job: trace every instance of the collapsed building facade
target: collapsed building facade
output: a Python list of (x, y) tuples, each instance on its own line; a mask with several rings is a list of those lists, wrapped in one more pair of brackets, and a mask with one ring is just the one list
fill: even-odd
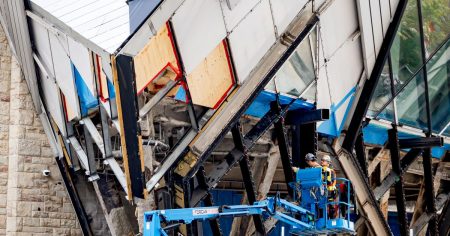
[[(294, 180), (293, 167), (305, 167), (304, 154), (331, 155), (338, 175), (351, 179), (357, 207), (354, 212), (358, 234), (385, 235), (429, 232), (433, 235), (449, 233), (449, 190), (450, 104), (449, 3), (439, 5), (444, 13), (440, 19), (427, 16), (427, 0), (353, 1), (298, 0), (286, 1), (260, 0), (249, 1), (229, 0), (163, 0), (147, 6), (143, 1), (129, 1), (130, 9), (141, 9), (140, 15), (130, 22), (134, 31), (114, 53), (109, 53), (84, 37), (31, 1), (3, 1), (0, 5), (2, 26), (28, 86), (34, 110), (39, 117), (83, 235), (121, 235), (138, 234), (142, 229), (143, 212), (154, 209), (181, 208), (255, 202), (277, 192), (287, 197), (293, 194), (287, 185)], [(247, 235), (279, 232), (280, 224), (256, 216), (179, 226), (182, 235)], [(24, 230), (11, 227), (9, 233)], [(69, 230), (67, 234), (79, 234), (78, 230)]]

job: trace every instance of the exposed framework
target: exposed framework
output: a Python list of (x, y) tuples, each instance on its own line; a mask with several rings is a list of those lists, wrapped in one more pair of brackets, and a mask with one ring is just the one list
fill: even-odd
[[(147, 191), (153, 190), (167, 173), (185, 164), (193, 165), (183, 173), (179, 182), (181, 188), (174, 188), (185, 197), (182, 206), (195, 205), (202, 199), (206, 205), (213, 205), (212, 198), (208, 190), (214, 187), (223, 175), (235, 164), (239, 162), (244, 179), (249, 203), (256, 198), (245, 152), (250, 149), (258, 138), (274, 123), (283, 164), (286, 183), (292, 179), (291, 164), (288, 144), (284, 124), (296, 125), (295, 134), (307, 134), (312, 137), (313, 142), (317, 142), (317, 134), (313, 122), (327, 119), (327, 110), (314, 110), (309, 113), (301, 112), (302, 118), (294, 120), (294, 112), (287, 112), (289, 106), (275, 106), (260, 121), (254, 128), (243, 137), (236, 125), (240, 116), (296, 47), (310, 31), (318, 19), (314, 16), (306, 27), (287, 49), (278, 42), (266, 64), (270, 70), (265, 70), (264, 65), (256, 71), (254, 76), (227, 99), (222, 107), (217, 112), (221, 114), (213, 116), (209, 122), (199, 121), (190, 98), (189, 99), (188, 110), (192, 127), (174, 148), (146, 186)], [(100, 113), (102, 128), (101, 136), (88, 117), (83, 120), (84, 140), (83, 144), (87, 151), (73, 147), (73, 144), (83, 146), (73, 135), (73, 131), (69, 131), (72, 147), (68, 152), (77, 152), (80, 162), (88, 172), (92, 181), (96, 179), (95, 160), (93, 154), (93, 141), (102, 153), (104, 163), (109, 164), (115, 175), (129, 197), (144, 197), (139, 193), (144, 189), (142, 181), (142, 157), (137, 157), (142, 154), (138, 127), (125, 127), (129, 122), (118, 122), (100, 105)], [(422, 139), (412, 140), (399, 140), (398, 145), (390, 145), (393, 158), (395, 169), (375, 191), (375, 199), (379, 199), (394, 182), (398, 190), (403, 190), (396, 178), (401, 178), (403, 172), (425, 148), (426, 159), (430, 159), (429, 147), (443, 142), (441, 138), (427, 137)], [(361, 132), (349, 132), (354, 130), (361, 131), (361, 122), (352, 122), (343, 143), (344, 148), (351, 152), (356, 142), (357, 159), (350, 153), (338, 149), (341, 162), (349, 175), (367, 173), (365, 162)], [(131, 144), (135, 146), (132, 161), (138, 161), (133, 164), (125, 167), (128, 174), (124, 174), (119, 165), (112, 156), (111, 139), (108, 133), (108, 119), (117, 127), (122, 127), (120, 132), (124, 139), (136, 136), (138, 140), (132, 140)], [(202, 165), (230, 128), (232, 130), (236, 148), (226, 156), (227, 160), (219, 165), (224, 168), (213, 176), (205, 176)], [(401, 0), (387, 34), (370, 80), (365, 82), (363, 92), (373, 91), (385, 60), (392, 40), (401, 17), (406, 2)], [(132, 116), (130, 119), (135, 121), (146, 116), (167, 94), (178, 83), (171, 81), (138, 111), (137, 101), (132, 101), (125, 107), (130, 109), (125, 114)], [(293, 151), (292, 155), (296, 166), (306, 150), (302, 149), (307, 140), (301, 135), (293, 144), (293, 149), (302, 151), (297, 153)], [(360, 99), (352, 119), (363, 120), (367, 109), (369, 99)], [(413, 149), (401, 160), (396, 149), (412, 147), (421, 147)], [(217, 221), (210, 221), (214, 233), (220, 235), (220, 228)], [(366, 204), (377, 205), (369, 188)], [(128, 80), (128, 86), (118, 85), (122, 88), (132, 85), (131, 73), (129, 69), (128, 73), (122, 73)], [(372, 224), (384, 225), (384, 230), (389, 231), (381, 221), (380, 213), (369, 216), (378, 215)], [(367, 183), (358, 179), (354, 182), (364, 190), (368, 189)], [(260, 224), (258, 219), (255, 219), (257, 231), (261, 233), (265, 232), (264, 226)], [(427, 184), (433, 183), (432, 172), (426, 171)], [(32, 57), (41, 68), (45, 68), (37, 54)], [(371, 209), (363, 204), (363, 212), (371, 211), (378, 213), (376, 209)], [(239, 111), (228, 114), (230, 107), (239, 107)], [(129, 59), (127, 63), (120, 62), (118, 66), (133, 66)], [(71, 166), (76, 166), (69, 157), (64, 160)], [(31, 12), (27, 12), (30, 18), (40, 20)], [(429, 211), (431, 220), (436, 218), (433, 210)], [(317, 148), (315, 143), (308, 152), (315, 152)], [(292, 36), (286, 36), (286, 42), (292, 41)], [(127, 181), (127, 177), (141, 180), (135, 181)], [(277, 52), (284, 52), (280, 58), (276, 56)], [(118, 55), (116, 62), (125, 55)], [(431, 162), (426, 165), (426, 169), (431, 167)], [(403, 231), (408, 223), (403, 222)], [(67, 123), (68, 131), (72, 124)], [(427, 114), (430, 121), (430, 113), (428, 109)], [(217, 130), (210, 131), (212, 126)], [(83, 42), (90, 46), (90, 42)], [(102, 135), (105, 142), (101, 142)], [(193, 184), (197, 180), (197, 187)], [(428, 209), (433, 208), (430, 203)], [(129, 99), (134, 100), (135, 95)], [(190, 96), (187, 88), (187, 96)], [(123, 109), (120, 114), (124, 114)]]

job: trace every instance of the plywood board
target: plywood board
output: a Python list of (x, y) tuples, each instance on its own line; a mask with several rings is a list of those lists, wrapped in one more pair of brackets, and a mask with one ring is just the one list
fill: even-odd
[(53, 68), (55, 77), (58, 85), (65, 97), (66, 106), (73, 111), (72, 115), (67, 117), (68, 121), (81, 117), (78, 98), (77, 92), (75, 86), (75, 82), (72, 75), (72, 70), (71, 63), (69, 57), (67, 42), (67, 38), (62, 35), (55, 35), (49, 32), (49, 37), (52, 54)]
[(193, 104), (204, 106), (215, 109), (219, 106), (234, 84), (234, 80), (230, 60), (228, 54), (226, 41), (224, 40), (193, 70), (194, 71), (187, 76), (187, 82)]
[[(156, 83), (159, 85), (164, 85), (169, 81), (163, 79), (170, 79), (175, 80), (181, 76), (180, 67), (174, 47), (173, 37), (168, 23), (166, 23), (158, 32), (134, 58), (136, 81), (136, 88), (139, 95), (148, 85), (150, 90), (155, 86), (150, 83)], [(161, 76), (165, 78), (157, 79)]]
[(272, 19), (270, 5), (268, 0), (264, 0), (253, 9), (237, 26), (229, 36), (229, 42), (238, 79), (240, 83), (244, 82), (246, 78), (273, 44), (274, 44), (276, 39), (275, 35), (274, 26)]
[(185, 0), (181, 6), (177, 10), (172, 18), (172, 22), (174, 33), (176, 37), (177, 43), (186, 73), (190, 74), (215, 47), (225, 38), (227, 34), (219, 0)]
[(289, 24), (300, 11), (309, 1), (307, 0), (285, 0), (281, 1), (277, 0), (270, 0), (270, 1), (272, 8), (272, 12), (275, 24), (279, 35), (281, 35), (286, 29)]

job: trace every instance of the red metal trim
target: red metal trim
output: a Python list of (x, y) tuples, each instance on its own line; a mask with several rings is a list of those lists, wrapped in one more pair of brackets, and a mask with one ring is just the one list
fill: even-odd
[(179, 80), (182, 76), (182, 73), (180, 69), (181, 68), (180, 63), (180, 62), (177, 52), (176, 54), (175, 44), (172, 32), (170, 26), (169, 22), (167, 20), (166, 25), (166, 26), (168, 30), (168, 36), (171, 42), (173, 53), (174, 54), (176, 59), (177, 67), (176, 67), (170, 62), (167, 63), (154, 77), (150, 79), (148, 83), (144, 84), (146, 85), (137, 92), (138, 95), (142, 93), (145, 88), (157, 77), (166, 70), (168, 69), (168, 67), (176, 74), (175, 81)]
[(230, 55), (228, 50), (229, 50), (227, 42), (225, 38), (223, 41), (222, 39), (222, 44), (223, 44), (227, 60), (230, 74), (232, 84), (228, 87), (226, 91), (219, 100), (214, 106), (213, 109), (217, 109), (222, 103), (228, 95), (228, 94), (233, 87), (235, 86), (236, 82), (235, 77), (234, 79), (233, 67), (232, 67)]

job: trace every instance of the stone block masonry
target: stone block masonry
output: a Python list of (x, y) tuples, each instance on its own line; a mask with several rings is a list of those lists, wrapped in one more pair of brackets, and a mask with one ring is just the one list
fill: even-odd
[[(18, 64), (11, 52), (4, 31), (0, 28), (0, 235), (82, 235), (77, 219), (57, 167), (42, 126), (38, 117), (34, 110), (31, 96)], [(51, 170), (51, 175), (47, 177), (41, 174), (44, 169)]]

